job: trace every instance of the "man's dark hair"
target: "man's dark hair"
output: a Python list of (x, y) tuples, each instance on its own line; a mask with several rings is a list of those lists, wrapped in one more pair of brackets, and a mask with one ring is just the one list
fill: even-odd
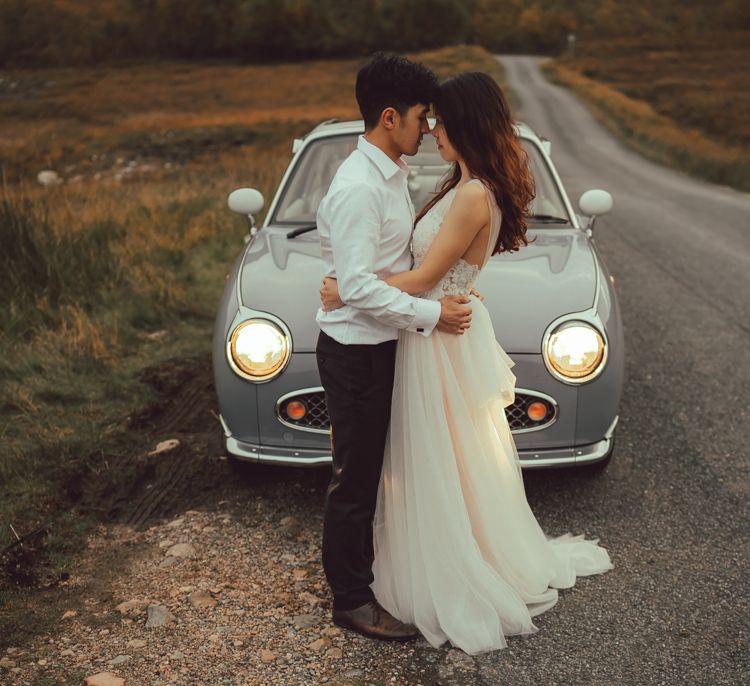
[(356, 81), (356, 97), (367, 131), (377, 126), (382, 110), (392, 106), (402, 117), (409, 108), (417, 104), (429, 105), (435, 100), (439, 89), (438, 77), (425, 66), (394, 54), (378, 52), (371, 59), (358, 73)]

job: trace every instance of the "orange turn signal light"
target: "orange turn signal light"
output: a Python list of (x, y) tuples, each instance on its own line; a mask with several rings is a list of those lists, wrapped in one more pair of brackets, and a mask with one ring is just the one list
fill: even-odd
[(527, 409), (527, 415), (531, 420), (536, 422), (541, 421), (545, 419), (548, 413), (547, 406), (542, 402), (536, 401), (531, 403), (530, 403)]
[(307, 409), (304, 403), (300, 401), (295, 401), (287, 403), (285, 410), (288, 417), (296, 421), (303, 419), (307, 413)]

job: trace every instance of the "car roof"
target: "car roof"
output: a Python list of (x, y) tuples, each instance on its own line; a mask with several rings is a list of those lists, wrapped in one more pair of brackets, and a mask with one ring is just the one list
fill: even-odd
[[(329, 119), (318, 124), (302, 138), (313, 137), (324, 137), (334, 135), (364, 133), (364, 123), (362, 119), (358, 120), (340, 121), (336, 119)], [(529, 126), (522, 122), (516, 121), (515, 125), (518, 135), (524, 138), (532, 139), (539, 142), (541, 139)], [(431, 127), (434, 123), (434, 119), (430, 118)]]

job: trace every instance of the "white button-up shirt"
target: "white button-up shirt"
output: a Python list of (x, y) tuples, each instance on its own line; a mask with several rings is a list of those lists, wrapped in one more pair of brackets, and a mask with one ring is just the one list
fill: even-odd
[(394, 161), (383, 151), (360, 135), (357, 147), (341, 165), (335, 175), (328, 192), (320, 203), (317, 215), (317, 224), (326, 276), (337, 278), (340, 297), (347, 305), (331, 312), (319, 310), (316, 318), (321, 330), (342, 344), (376, 344), (397, 338), (399, 328), (429, 336), (440, 318), (440, 302), (413, 297), (385, 283), (384, 278), (412, 268), (410, 241), (415, 216), (407, 185), (408, 167), (403, 160)]

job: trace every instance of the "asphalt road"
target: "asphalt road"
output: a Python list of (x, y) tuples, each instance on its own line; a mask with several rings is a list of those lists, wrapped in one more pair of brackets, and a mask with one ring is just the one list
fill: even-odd
[(749, 684), (748, 640), (748, 443), (750, 432), (750, 196), (693, 179), (650, 162), (620, 145), (571, 92), (545, 81), (538, 57), (500, 57), (520, 104), (520, 119), (552, 141), (552, 155), (574, 204), (584, 190), (601, 187), (614, 195), (615, 208), (595, 226), (595, 240), (615, 279), (626, 331), (626, 386), (622, 402), (615, 458), (599, 477), (568, 471), (526, 473), (527, 496), (542, 526), (550, 535), (570, 531), (599, 537), (610, 553), (616, 568), (604, 576), (581, 579), (574, 589), (563, 591), (557, 607), (537, 619), (538, 633), (526, 639), (511, 639), (510, 649), (475, 659), (476, 683), (522, 685), (686, 684), (711, 686)]

